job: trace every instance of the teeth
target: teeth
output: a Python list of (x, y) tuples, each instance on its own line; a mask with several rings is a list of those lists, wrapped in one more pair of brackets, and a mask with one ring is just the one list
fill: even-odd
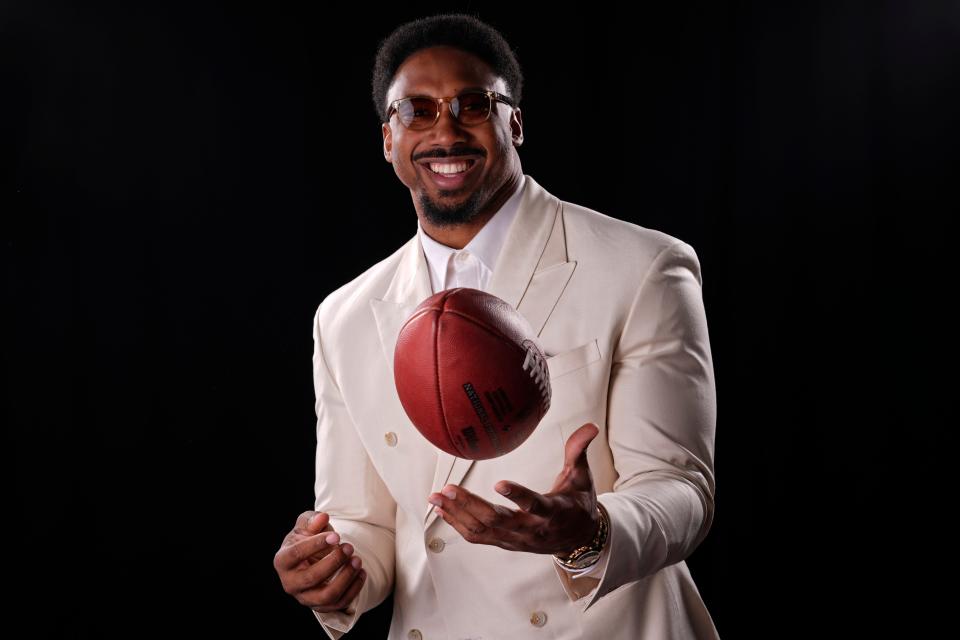
[(429, 163), (429, 168), (436, 173), (445, 174), (453, 174), (466, 171), (470, 164), (466, 162), (460, 162), (462, 163), (450, 164)]

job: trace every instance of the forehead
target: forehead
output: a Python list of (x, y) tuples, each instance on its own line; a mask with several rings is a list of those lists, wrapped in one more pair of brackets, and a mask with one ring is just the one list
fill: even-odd
[(473, 54), (448, 46), (437, 46), (420, 50), (409, 56), (398, 69), (387, 93), (387, 102), (410, 95), (451, 96), (467, 88), (492, 89), (501, 93), (506, 93), (505, 81), (494, 73), (488, 64)]

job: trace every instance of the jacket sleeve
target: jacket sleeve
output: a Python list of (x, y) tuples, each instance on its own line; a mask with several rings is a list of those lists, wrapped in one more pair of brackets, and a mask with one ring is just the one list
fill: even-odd
[(355, 555), (362, 559), (367, 576), (360, 593), (344, 610), (324, 613), (312, 611), (331, 639), (336, 640), (353, 627), (360, 615), (382, 603), (394, 587), (395, 525), (396, 503), (371, 462), (355, 428), (334, 377), (327, 365), (321, 337), (322, 303), (314, 316), (313, 337), (314, 342), (313, 369), (316, 402), (317, 434), (315, 495), (314, 509), (330, 514), (330, 524), (344, 542), (350, 542), (355, 549)]
[(609, 558), (600, 576), (575, 578), (580, 584), (573, 594), (584, 598), (583, 612), (599, 598), (625, 584), (645, 578), (667, 566), (686, 559), (705, 538), (713, 521), (715, 486), (713, 461), (716, 423), (716, 389), (704, 305), (699, 261), (691, 245), (678, 241), (660, 251), (642, 279), (630, 307), (619, 340), (614, 349), (608, 394), (607, 435), (618, 477), (612, 491), (598, 495), (598, 500), (606, 509), (610, 519)]

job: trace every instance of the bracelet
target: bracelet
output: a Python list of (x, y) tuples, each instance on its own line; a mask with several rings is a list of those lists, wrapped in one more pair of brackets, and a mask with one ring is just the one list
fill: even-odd
[[(586, 568), (596, 562), (606, 543), (609, 529), (609, 518), (603, 506), (598, 502), (598, 507), (600, 518), (598, 529), (589, 545), (582, 546), (569, 553), (554, 553), (555, 560), (564, 567), (577, 570)], [(588, 557), (581, 560), (584, 556)]]

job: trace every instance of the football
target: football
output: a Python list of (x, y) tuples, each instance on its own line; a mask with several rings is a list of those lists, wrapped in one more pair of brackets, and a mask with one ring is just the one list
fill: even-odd
[(528, 322), (513, 306), (498, 297), (473, 288), (457, 287), (438, 292), (418, 305), (399, 331), (393, 363), (396, 388), (403, 408), (413, 424), (426, 439), (441, 450), (458, 457), (476, 460), (499, 457), (517, 448), (529, 437), (549, 409), (551, 397), (549, 374), (544, 353)]

